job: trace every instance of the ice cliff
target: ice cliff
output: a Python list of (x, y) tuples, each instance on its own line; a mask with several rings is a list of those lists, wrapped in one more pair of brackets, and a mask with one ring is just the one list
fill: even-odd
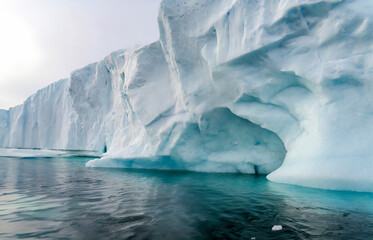
[(173, 169), (185, 169), (199, 171), (252, 173), (267, 174), (271, 181), (331, 189), (366, 191), (373, 191), (373, 2), (364, 0), (287, 0), (244, 1), (240, 0), (165, 0), (160, 4), (159, 19), (160, 40), (137, 50), (116, 52), (99, 62), (73, 72), (70, 78), (55, 83), (39, 91), (19, 106), (0, 112), (0, 145), (4, 147), (34, 147), (54, 149), (82, 149), (106, 152), (102, 158), (86, 163), (91, 167), (131, 167)]

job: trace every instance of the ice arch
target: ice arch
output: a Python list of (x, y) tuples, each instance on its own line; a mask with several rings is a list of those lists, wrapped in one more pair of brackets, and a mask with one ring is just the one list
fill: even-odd
[(228, 108), (216, 108), (200, 116), (197, 123), (188, 124), (173, 148), (169, 154), (175, 159), (181, 159), (188, 165), (188, 169), (200, 171), (227, 172), (239, 172), (246, 173), (267, 174), (278, 168), (282, 163), (286, 153), (285, 147), (277, 135), (270, 131), (262, 128), (252, 122), (234, 115)]

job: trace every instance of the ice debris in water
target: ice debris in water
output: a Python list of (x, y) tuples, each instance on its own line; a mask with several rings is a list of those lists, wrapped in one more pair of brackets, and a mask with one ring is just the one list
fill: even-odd
[(272, 227), (272, 231), (281, 231), (282, 229), (282, 225), (275, 225)]

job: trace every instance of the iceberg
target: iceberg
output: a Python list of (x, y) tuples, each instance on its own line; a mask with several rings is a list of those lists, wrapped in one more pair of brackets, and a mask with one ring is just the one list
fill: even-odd
[(88, 167), (129, 167), (190, 170), (212, 172), (235, 172), (255, 174), (267, 174), (270, 181), (328, 189), (362, 191), (373, 191), (373, 40), (373, 5), (370, 1), (316, 0), (282, 1), (198, 0), (162, 0), (158, 17), (160, 36), (159, 41), (139, 49), (129, 51), (123, 50), (112, 53), (103, 60), (73, 72), (70, 77), (40, 90), (21, 105), (0, 112), (0, 146), (6, 147), (87, 150), (102, 152), (103, 157), (87, 162)]

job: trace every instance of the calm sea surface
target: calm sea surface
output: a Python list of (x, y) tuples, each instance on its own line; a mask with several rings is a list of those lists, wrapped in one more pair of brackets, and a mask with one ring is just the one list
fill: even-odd
[[(188, 172), (120, 169), (98, 169), (86, 168), (85, 163), (90, 159), (81, 157), (59, 158), (10, 158), (0, 157), (0, 239), (28, 238), (67, 239), (252, 239), (373, 239), (373, 194), (349, 192), (329, 191), (272, 183), (261, 177), (233, 174), (212, 174)], [(272, 225), (283, 225), (283, 231), (271, 232)]]

